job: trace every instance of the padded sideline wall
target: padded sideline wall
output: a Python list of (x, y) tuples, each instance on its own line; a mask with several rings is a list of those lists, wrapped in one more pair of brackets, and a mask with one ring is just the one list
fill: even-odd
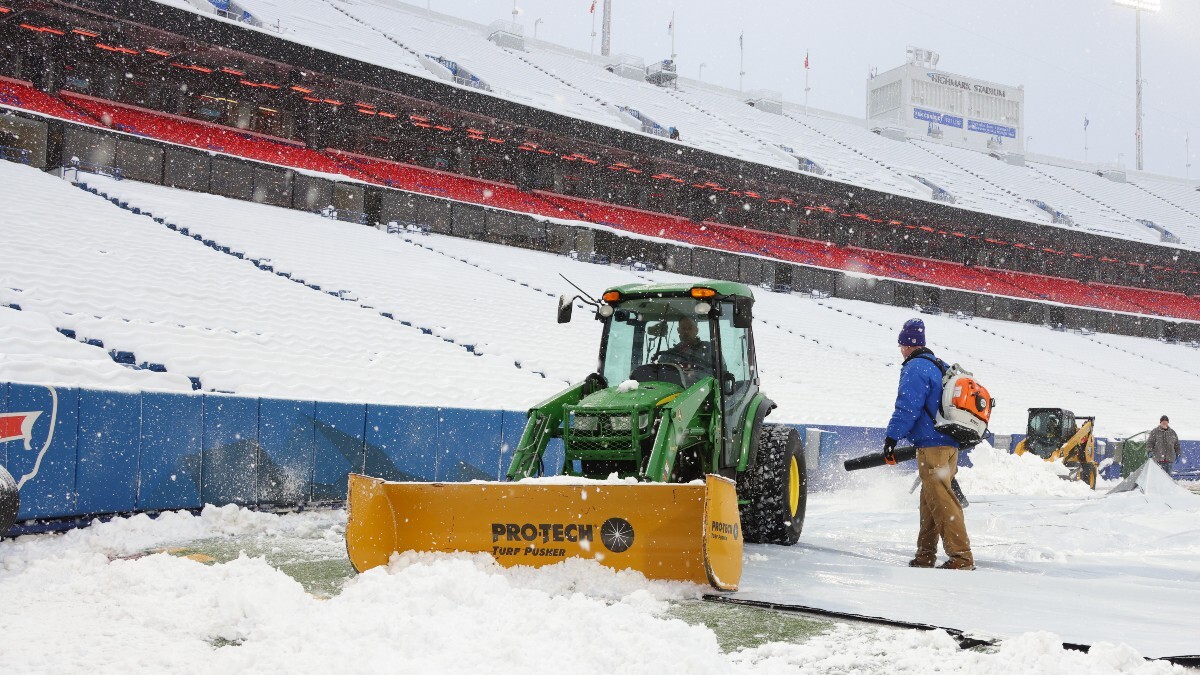
[[(343, 501), (350, 471), (400, 481), (501, 480), (525, 426), (526, 413), (513, 411), (364, 404), (240, 397), (213, 394), (139, 393), (0, 383), (0, 413), (37, 415), (28, 437), (0, 442), (0, 463), (18, 480), (28, 477), (21, 491), (20, 521), (70, 521), (112, 514), (198, 508), (207, 503), (282, 508)], [(847, 458), (876, 451), (884, 441), (882, 428), (795, 425), (804, 441), (810, 490), (836, 488), (846, 477), (841, 464)], [(550, 473), (563, 462), (561, 441), (553, 442), (544, 463)], [(1183, 442), (1186, 466), (1200, 461), (1200, 441)], [(23, 522), (13, 532), (36, 530), (38, 523)], [(964, 452), (959, 463), (969, 465), (969, 454)]]

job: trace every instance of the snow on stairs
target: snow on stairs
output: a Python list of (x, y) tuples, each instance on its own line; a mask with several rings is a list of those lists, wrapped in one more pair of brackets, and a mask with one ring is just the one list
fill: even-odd
[[(328, 295), (366, 310), (373, 311), (384, 318), (397, 322), (405, 327), (420, 331), (424, 335), (434, 337), (459, 347), (476, 356), (482, 355), (473, 344), (462, 342), (452, 337), (436, 335), (433, 328), (419, 325), (408, 319), (396, 316), (394, 312), (380, 311), (373, 307), (359, 302), (358, 296), (349, 290), (324, 288), (283, 270), (276, 270), (269, 259), (251, 257), (240, 251), (236, 251), (185, 227), (181, 227), (116, 197), (111, 197), (105, 192), (81, 182), (77, 185), (83, 190), (104, 198), (120, 208), (149, 218), (171, 230), (195, 240), (216, 251), (236, 258), (250, 261), (259, 270), (282, 277), (311, 289)], [(531, 370), (532, 373), (542, 378), (548, 377), (543, 371)], [(514, 360), (512, 365), (518, 369), (523, 369), (522, 362)]]

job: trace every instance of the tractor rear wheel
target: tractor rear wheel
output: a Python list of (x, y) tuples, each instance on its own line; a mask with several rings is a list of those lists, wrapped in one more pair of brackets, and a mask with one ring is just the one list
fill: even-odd
[(737, 490), (740, 500), (748, 501), (739, 508), (745, 542), (795, 545), (802, 530), (807, 498), (807, 477), (802, 443), (796, 429), (785, 425), (763, 424), (760, 430), (755, 461), (738, 478)]

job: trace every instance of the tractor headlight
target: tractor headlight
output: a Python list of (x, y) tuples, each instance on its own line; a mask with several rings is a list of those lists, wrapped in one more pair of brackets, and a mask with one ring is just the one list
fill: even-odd
[(621, 415), (621, 416), (612, 416), (609, 421), (613, 432), (620, 432), (629, 433), (631, 430), (631, 426), (632, 416)]
[(595, 432), (598, 427), (599, 417), (592, 415), (579, 415), (572, 413), (571, 424), (572, 429), (580, 431)]
[(644, 432), (648, 430), (649, 426), (652, 417), (649, 411), (643, 411), (639, 417), (639, 422), (638, 427), (640, 431)]

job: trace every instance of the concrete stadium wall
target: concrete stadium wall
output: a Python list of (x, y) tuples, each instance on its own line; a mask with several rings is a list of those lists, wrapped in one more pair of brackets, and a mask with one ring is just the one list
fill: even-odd
[[(109, 391), (0, 382), (0, 417), (37, 413), (26, 435), (0, 439), (0, 462), (18, 481), (27, 478), (20, 492), (21, 508), (13, 533), (59, 528), (98, 516), (195, 508), (208, 504), (289, 509), (344, 501), (349, 472), (405, 481), (500, 480), (525, 426), (525, 412), (241, 397), (224, 395)], [(847, 458), (876, 451), (885, 437), (882, 428), (795, 425), (805, 441), (811, 491), (834, 489), (847, 479), (841, 463)], [(552, 472), (564, 459), (560, 440), (549, 448), (545, 466)], [(1185, 441), (1183, 450), (1190, 466), (1200, 460), (1200, 441)], [(970, 466), (969, 453), (964, 453), (960, 463)]]

